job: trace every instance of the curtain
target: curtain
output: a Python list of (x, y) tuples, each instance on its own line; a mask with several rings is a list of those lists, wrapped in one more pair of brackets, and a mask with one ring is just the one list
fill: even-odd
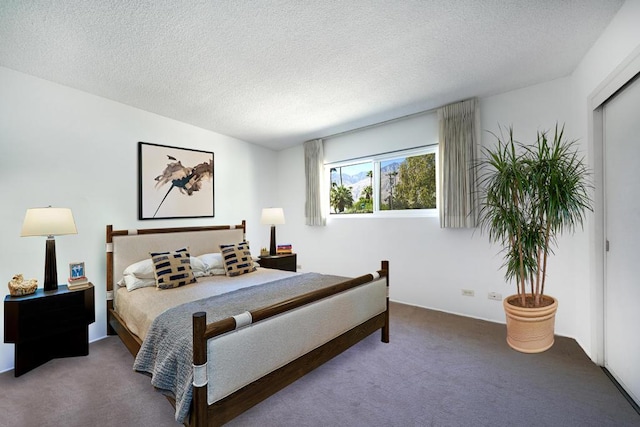
[(321, 139), (304, 142), (305, 162), (306, 192), (305, 215), (305, 224), (313, 226), (324, 226), (326, 222), (322, 209), (322, 194), (321, 190), (322, 186), (324, 169), (323, 164), (324, 155), (323, 152), (323, 143)]
[(439, 212), (441, 228), (471, 228), (477, 225), (476, 192), (475, 188), (476, 182), (475, 175), (476, 147), (479, 141), (478, 132), (479, 127), (478, 123), (479, 115), (476, 99), (471, 99), (438, 108), (439, 134), (440, 198)]

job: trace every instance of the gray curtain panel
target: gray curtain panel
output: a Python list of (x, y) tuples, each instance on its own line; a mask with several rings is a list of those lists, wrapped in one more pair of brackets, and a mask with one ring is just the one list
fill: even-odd
[(440, 107), (438, 111), (439, 129), (440, 197), (439, 211), (441, 228), (471, 228), (477, 225), (476, 192), (475, 187), (476, 183), (474, 166), (476, 159), (476, 146), (479, 141), (478, 132), (478, 121), (479, 115), (476, 98)]
[(323, 165), (324, 156), (323, 151), (323, 143), (321, 139), (304, 142), (305, 162), (306, 190), (305, 217), (305, 224), (313, 226), (323, 226), (327, 223), (322, 210), (322, 197), (321, 192), (324, 168)]

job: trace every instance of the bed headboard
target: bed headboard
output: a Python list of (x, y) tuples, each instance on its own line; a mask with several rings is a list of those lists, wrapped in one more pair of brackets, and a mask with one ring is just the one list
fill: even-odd
[(241, 224), (235, 225), (145, 229), (129, 230), (114, 230), (112, 225), (107, 225), (106, 234), (107, 292), (112, 291), (119, 276), (126, 267), (138, 261), (148, 258), (150, 252), (170, 251), (185, 247), (189, 247), (191, 255), (196, 256), (206, 253), (220, 252), (219, 245), (238, 243), (245, 240), (246, 230), (246, 223), (243, 219)]

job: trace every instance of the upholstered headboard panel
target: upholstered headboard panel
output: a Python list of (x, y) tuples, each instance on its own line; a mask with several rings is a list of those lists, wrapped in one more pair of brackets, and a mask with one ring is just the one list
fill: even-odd
[(158, 229), (124, 230), (113, 230), (111, 226), (107, 226), (107, 290), (113, 290), (115, 282), (119, 280), (124, 269), (133, 263), (148, 258), (150, 252), (170, 251), (185, 247), (189, 247), (191, 255), (196, 256), (207, 253), (219, 252), (219, 245), (243, 242), (245, 238), (245, 221), (241, 225), (229, 226), (193, 227)]

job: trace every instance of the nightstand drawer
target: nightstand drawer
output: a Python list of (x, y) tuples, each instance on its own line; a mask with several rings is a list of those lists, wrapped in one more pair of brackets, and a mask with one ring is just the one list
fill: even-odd
[(276, 269), (295, 272), (297, 269), (297, 258), (296, 254), (287, 254), (285, 255), (265, 256), (261, 256), (258, 260), (259, 265), (265, 268)]

